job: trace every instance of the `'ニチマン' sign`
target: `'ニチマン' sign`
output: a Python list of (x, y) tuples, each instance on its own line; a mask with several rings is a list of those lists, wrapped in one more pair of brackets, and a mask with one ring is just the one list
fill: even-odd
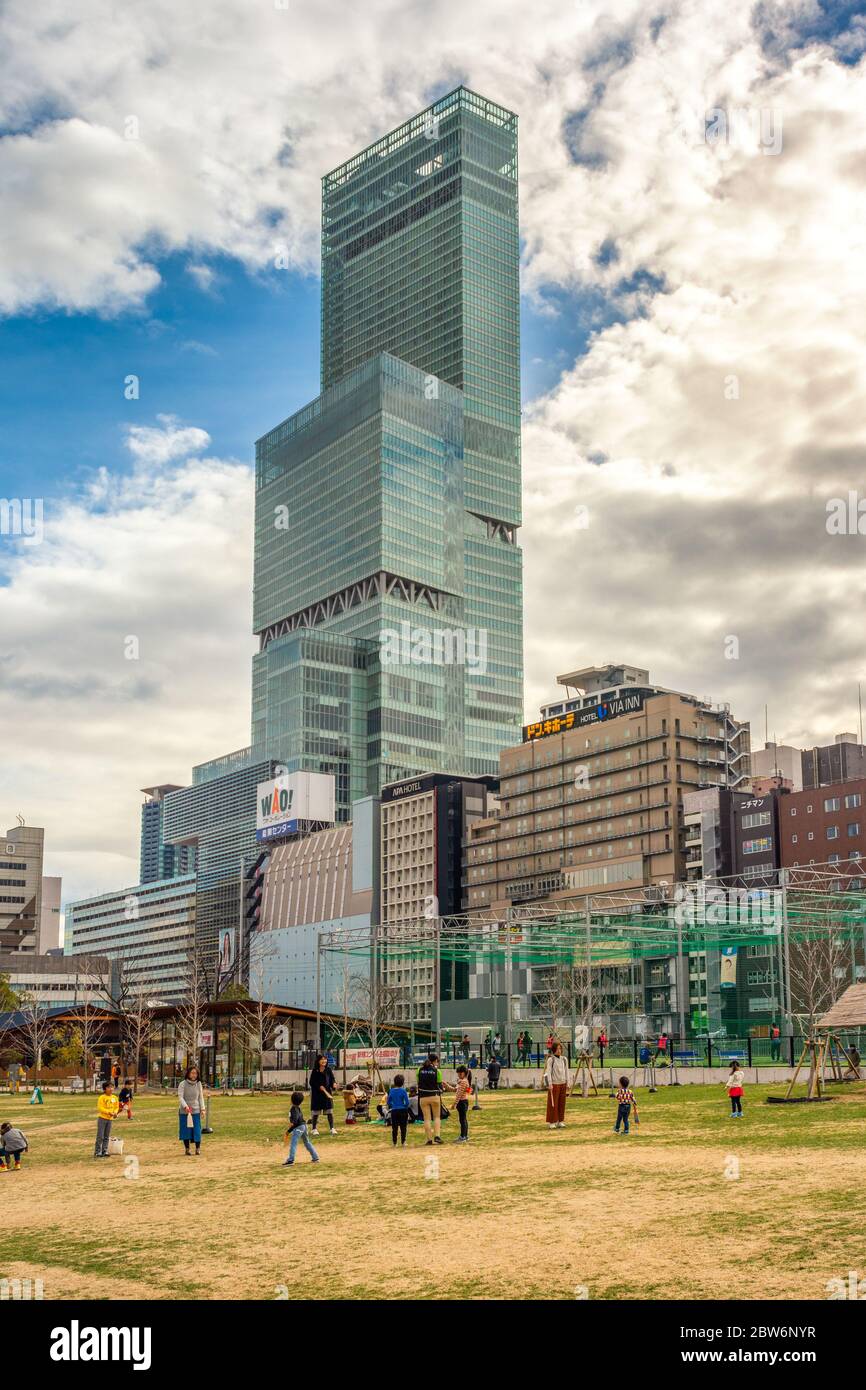
[(562, 734), (574, 728), (582, 727), (641, 710), (648, 691), (629, 691), (627, 694), (602, 701), (596, 705), (582, 710), (576, 710), (524, 726), (523, 731), (523, 742), (532, 741), (555, 734)]

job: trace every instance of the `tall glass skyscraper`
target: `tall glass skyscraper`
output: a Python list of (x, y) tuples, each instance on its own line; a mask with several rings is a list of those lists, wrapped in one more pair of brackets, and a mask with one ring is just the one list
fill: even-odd
[(522, 581), (516, 534), (520, 521), (519, 265), (517, 197), (517, 120), (513, 114), (461, 86), (323, 179), (322, 286), (322, 395), (257, 442), (254, 627), (261, 644), (253, 669), (253, 752), (298, 767), (335, 773), (339, 814), (347, 819), (352, 800), (418, 771), (496, 774), (499, 750), (515, 741), (522, 718)]
[(323, 179), (321, 395), (257, 441), (253, 625), (260, 645), (253, 662), (251, 746), (195, 769), (192, 786), (166, 794), (161, 834), (165, 843), (196, 848), (196, 941), (206, 962), (214, 960), (218, 935), (239, 923), (239, 866), (255, 856), (255, 788), (279, 768), (334, 773), (338, 820), (350, 820), (353, 802), (413, 773), (497, 774), (499, 751), (518, 741), (522, 715), (522, 592), (520, 548), (519, 257), (517, 198), (517, 120), (513, 114), (461, 86)]

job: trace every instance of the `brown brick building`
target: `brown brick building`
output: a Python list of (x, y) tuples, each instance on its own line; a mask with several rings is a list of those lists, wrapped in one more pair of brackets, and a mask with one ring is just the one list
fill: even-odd
[(780, 802), (781, 863), (785, 867), (805, 867), (827, 863), (843, 865), (856, 880), (848, 886), (859, 886), (861, 860), (866, 867), (866, 778), (840, 782), (785, 795)]

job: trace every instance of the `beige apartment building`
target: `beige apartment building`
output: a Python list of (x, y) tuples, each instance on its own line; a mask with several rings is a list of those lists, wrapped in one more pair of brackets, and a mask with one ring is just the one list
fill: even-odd
[(600, 893), (673, 883), (685, 877), (683, 797), (686, 792), (713, 786), (747, 786), (750, 772), (750, 726), (733, 719), (729, 707), (649, 684), (649, 672), (635, 667), (609, 665), (582, 669), (556, 678), (569, 692), (565, 699), (542, 708), (540, 719), (524, 728), (523, 744), (500, 753), (500, 817), (473, 824), (466, 837), (466, 888), (468, 911), (490, 908), (500, 911), (524, 903), (569, 901)]
[(39, 936), (42, 911), (44, 832), (42, 828), (19, 824), (0, 838), (0, 951), (37, 953), (39, 947)]
[[(431, 1020), (437, 983), (432, 960), (415, 962), (399, 948), (399, 937), (417, 938), (418, 924), (458, 914), (466, 907), (463, 880), (463, 842), (475, 824), (485, 822), (490, 807), (495, 804), (496, 781), (492, 778), (461, 778), (446, 774), (428, 774), (387, 785), (381, 792), (381, 920), (384, 944), (380, 961), (381, 979), (393, 994), (392, 1014), (396, 1022)], [(456, 998), (465, 993), (468, 976), (466, 967), (447, 961), (440, 966), (439, 998)]]

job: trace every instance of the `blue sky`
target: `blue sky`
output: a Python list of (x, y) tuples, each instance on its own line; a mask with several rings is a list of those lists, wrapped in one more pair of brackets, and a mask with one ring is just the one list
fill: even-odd
[[(51, 871), (64, 874), (66, 899), (135, 882), (140, 786), (188, 779), (191, 766), (249, 741), (253, 452), (255, 438), (317, 394), (319, 373), (319, 177), (463, 80), (519, 114), (523, 280), (525, 679), (527, 717), (556, 693), (555, 672), (610, 659), (646, 665), (657, 682), (729, 703), (762, 740), (765, 703), (778, 738), (803, 745), (855, 726), (857, 681), (866, 682), (859, 614), (866, 604), (863, 534), (828, 535), (826, 504), (864, 486), (866, 376), (863, 142), (866, 24), (858, 5), (820, 0), (588, 0), (566, 7), (558, 0), (474, 0), (453, 25), (453, 0), (325, 1), (314, 7), (161, 0), (127, 8), (102, 0), (71, 10), (65, 0), (6, 0), (0, 10), (0, 49), (9, 59), (0, 92), (0, 181), (6, 200), (0, 234), (0, 496), (45, 498), (45, 539), (0, 538), (0, 724), (15, 733), (0, 762), (0, 829), (19, 812), (46, 829)], [(720, 106), (755, 117), (710, 146), (704, 117)], [(783, 139), (771, 155), (749, 135), (769, 112)], [(288, 246), (291, 271), (272, 270), (274, 242)], [(140, 377), (140, 400), (124, 399), (124, 377)], [(140, 658), (124, 658), (127, 635), (140, 639)]]
[[(152, 425), (161, 414), (208, 430), (216, 454), (252, 462), (255, 438), (313, 398), (319, 390), (320, 278), (286, 270), (255, 276), (229, 258), (208, 262), (216, 277), (211, 288), (202, 290), (187, 270), (182, 256), (154, 260), (162, 282), (142, 309), (111, 316), (45, 311), (7, 318), (0, 327), (0, 410), (5, 421), (0, 449), (0, 495), (20, 495), (22, 474), (32, 495), (44, 497), (48, 516), (53, 500), (75, 491), (89, 472), (102, 466), (121, 471), (130, 467), (123, 440), (128, 425)], [(556, 313), (540, 312), (524, 302), (522, 324), (523, 388), (526, 401), (551, 388), (585, 343), (586, 330), (575, 298), (560, 294)], [(140, 378), (139, 400), (125, 400), (123, 382), (130, 372)]]

